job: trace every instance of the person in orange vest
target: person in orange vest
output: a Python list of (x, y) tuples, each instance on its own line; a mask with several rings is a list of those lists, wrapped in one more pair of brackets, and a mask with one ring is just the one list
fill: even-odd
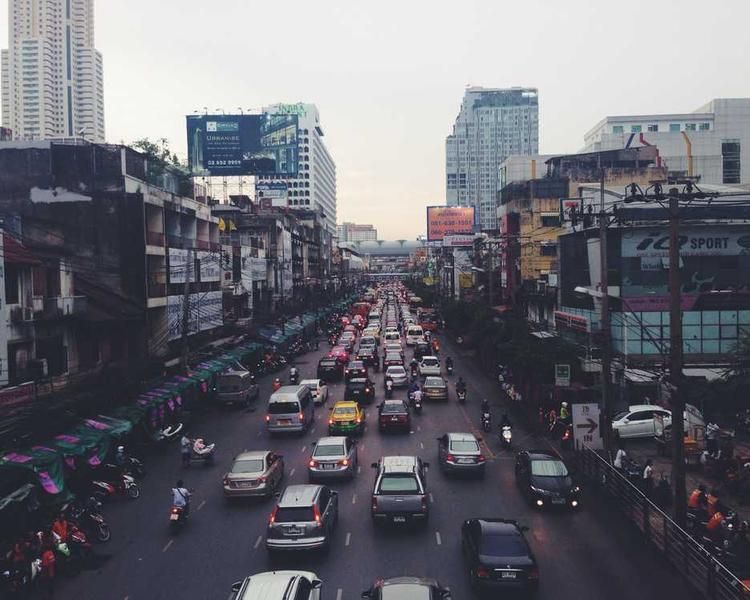
[(67, 542), (69, 537), (70, 529), (69, 524), (65, 518), (61, 513), (53, 522), (52, 527), (52, 531), (59, 537), (61, 542)]
[(709, 517), (713, 517), (719, 510), (718, 503), (719, 505), (719, 498), (718, 493), (715, 489), (711, 489), (711, 490), (707, 497), (707, 509)]

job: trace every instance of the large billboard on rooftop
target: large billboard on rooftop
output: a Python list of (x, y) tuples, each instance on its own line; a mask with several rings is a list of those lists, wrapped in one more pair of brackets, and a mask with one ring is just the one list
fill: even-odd
[(436, 206), (427, 206), (427, 237), (428, 241), (441, 241), (446, 236), (462, 234), (471, 234), (474, 229), (474, 207), (458, 207)]

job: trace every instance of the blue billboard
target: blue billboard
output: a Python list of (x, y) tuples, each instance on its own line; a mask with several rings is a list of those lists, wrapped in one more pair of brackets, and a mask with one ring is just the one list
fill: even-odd
[(259, 115), (197, 115), (187, 116), (188, 159), (192, 175), (217, 176), (266, 175), (296, 176), (298, 169), (298, 153), (297, 138), (298, 116), (286, 114), (263, 114)]

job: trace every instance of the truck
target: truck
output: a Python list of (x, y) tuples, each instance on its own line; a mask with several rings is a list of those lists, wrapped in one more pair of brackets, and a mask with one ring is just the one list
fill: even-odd
[(426, 468), (430, 465), (416, 456), (385, 456), (371, 466), (378, 471), (371, 498), (371, 515), (374, 522), (398, 526), (416, 525), (427, 526), (429, 514), (429, 506), (426, 483)]

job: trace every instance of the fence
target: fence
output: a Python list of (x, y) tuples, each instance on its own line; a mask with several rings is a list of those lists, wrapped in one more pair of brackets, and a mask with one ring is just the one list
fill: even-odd
[(616, 506), (665, 557), (697, 591), (710, 600), (734, 600), (750, 598), (750, 590), (712, 554), (677, 524), (665, 513), (645, 496), (642, 492), (595, 452), (589, 449), (584, 449), (576, 453), (581, 474), (591, 489), (607, 496), (611, 505)]

